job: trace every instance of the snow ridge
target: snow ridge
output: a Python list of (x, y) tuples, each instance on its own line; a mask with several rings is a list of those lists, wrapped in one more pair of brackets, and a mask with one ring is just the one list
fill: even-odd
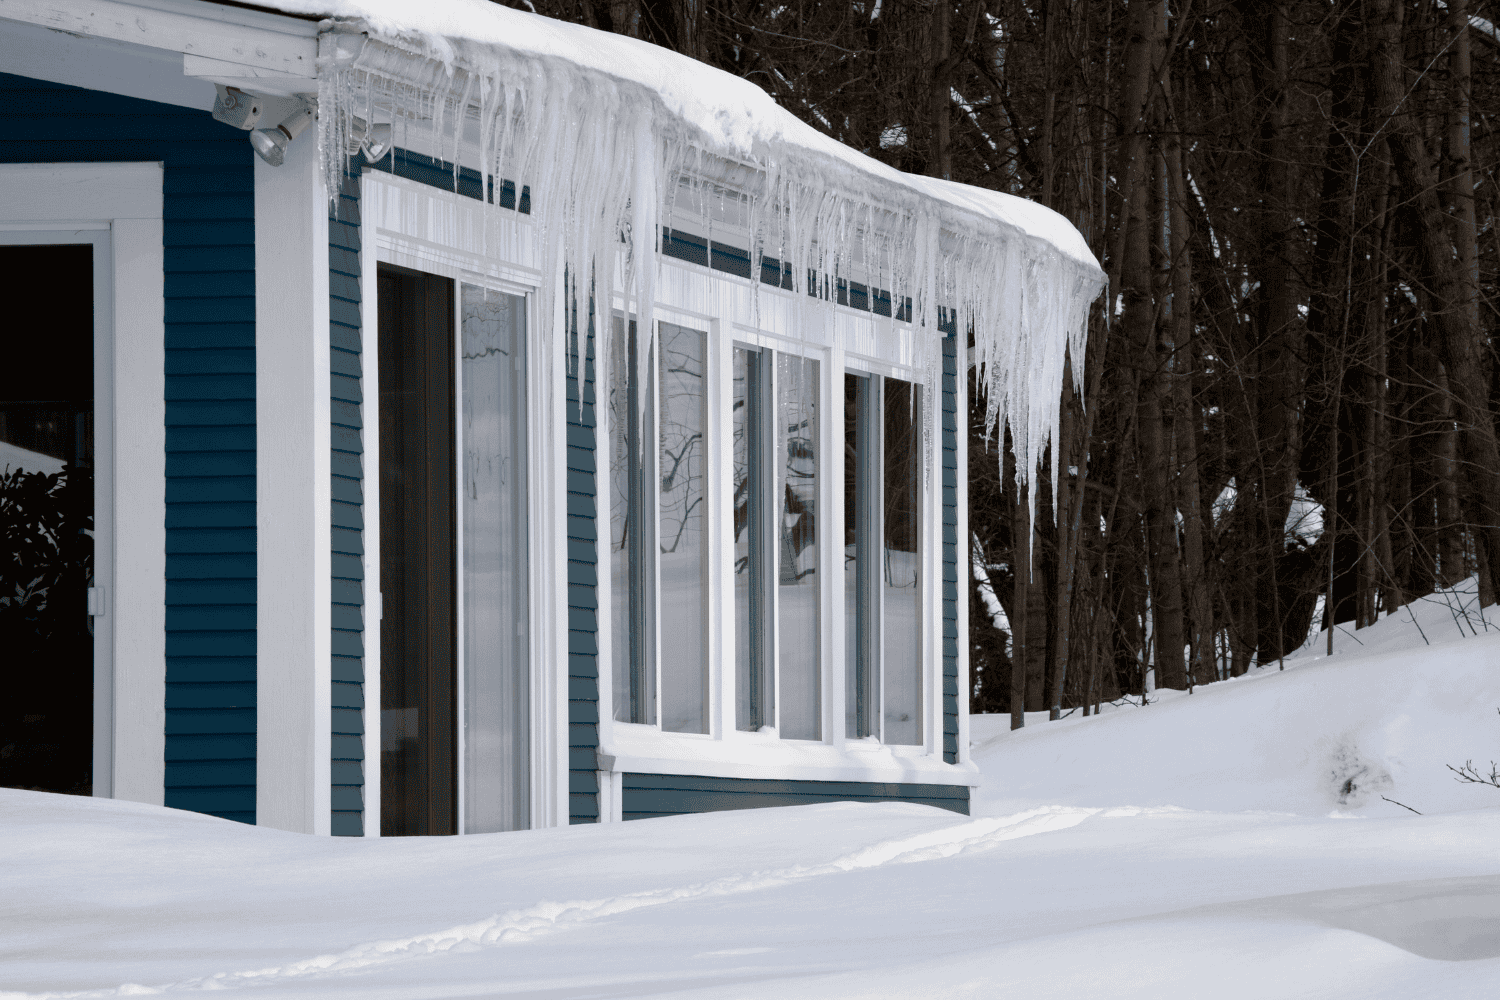
[(155, 987), (132, 983), (105, 990), (28, 994), (0, 991), (0, 1000), (69, 1000), (227, 989), (310, 978), (330, 973), (360, 971), (411, 958), (520, 943), (543, 935), (640, 909), (705, 897), (736, 895), (778, 887), (798, 880), (951, 857), (959, 853), (991, 849), (1006, 841), (1070, 828), (1105, 810), (1093, 808), (1045, 806), (1008, 816), (975, 819), (918, 835), (880, 842), (825, 863), (727, 876), (703, 882), (596, 899), (543, 902), (446, 929), (408, 937), (360, 944), (338, 953), (321, 955), (283, 966), (204, 976)]

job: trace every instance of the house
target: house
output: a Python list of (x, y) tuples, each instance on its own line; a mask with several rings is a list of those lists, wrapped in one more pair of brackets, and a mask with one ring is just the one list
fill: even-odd
[(1102, 274), (1079, 234), (1056, 214), (1016, 198), (895, 171), (813, 131), (748, 84), (649, 45), (474, 0), (272, 0), (252, 6), (179, 0), (13, 0), (0, 7), (0, 245), (13, 309), (0, 384), (0, 460), (11, 496), (29, 490), (26, 555), (3, 581), (8, 678), (0, 783), (126, 798), (299, 832), (356, 836), (482, 832), (835, 799), (916, 801), (964, 812), (978, 773), (967, 757), (966, 377), (976, 363), (1030, 470), (1053, 429), (1068, 345), (1074, 369)]

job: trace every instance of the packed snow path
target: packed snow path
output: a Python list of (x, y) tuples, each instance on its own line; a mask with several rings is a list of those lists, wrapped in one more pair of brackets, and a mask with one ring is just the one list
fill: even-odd
[(976, 718), (973, 741), (987, 780), (970, 819), (915, 805), (835, 804), (463, 838), (344, 840), (286, 834), (143, 805), (0, 789), (0, 997), (114, 996), (228, 990), (250, 997), (982, 997), (986, 996), (1484, 998), (1500, 995), (1500, 789), (1457, 783), (1443, 765), (1500, 756), (1500, 633), (1428, 646), (1394, 617), (1360, 634), (1380, 655), (1302, 659), (1150, 706), (1007, 733), (1004, 719)]

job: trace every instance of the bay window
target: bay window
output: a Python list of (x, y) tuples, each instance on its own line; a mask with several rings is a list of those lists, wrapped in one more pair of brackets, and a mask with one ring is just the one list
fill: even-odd
[[(924, 559), (923, 389), (895, 375), (848, 371), (825, 342), (800, 343), (758, 335), (745, 342), (707, 322), (702, 329), (660, 321), (653, 345), (630, 319), (614, 318), (607, 392), (609, 641), (614, 722), (646, 725), (667, 733), (841, 744), (852, 740), (919, 749), (929, 737), (924, 722), (931, 671), (925, 654)], [(843, 533), (844, 572), (829, 572)], [(837, 479), (841, 468), (844, 488), (840, 511)]]

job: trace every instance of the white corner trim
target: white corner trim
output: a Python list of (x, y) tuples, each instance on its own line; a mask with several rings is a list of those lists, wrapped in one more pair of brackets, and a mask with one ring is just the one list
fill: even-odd
[[(362, 234), (360, 259), (361, 273), (361, 337), (362, 397), (372, 403), (361, 406), (364, 473), (363, 485), (364, 653), (364, 694), (363, 831), (365, 837), (381, 836), (381, 635), (383, 614), (380, 567), (380, 474), (378, 330), (378, 271), (376, 241), (368, 230)], [(362, 175), (360, 191), (361, 206), (367, 204), (373, 188), (368, 171)]]
[[(114, 797), (159, 805), (164, 801), (165, 767), (165, 385), (163, 221), (159, 217), (116, 219), (113, 224), (115, 329), (114, 362), (115, 597), (106, 612), (115, 614), (115, 738)], [(158, 196), (161, 190), (161, 167), (152, 165)]]
[(255, 161), (257, 598), (257, 825), (325, 835), (330, 830), (331, 716), (331, 432), (327, 199), (315, 141), (292, 142), (281, 168)]

